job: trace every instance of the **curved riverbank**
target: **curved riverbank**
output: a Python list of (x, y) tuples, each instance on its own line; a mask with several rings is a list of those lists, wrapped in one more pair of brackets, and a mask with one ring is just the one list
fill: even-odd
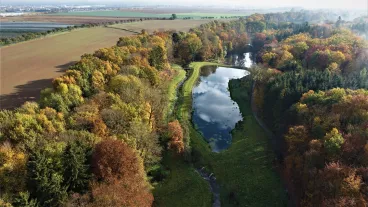
[(190, 64), (192, 69), (189, 73), (188, 78), (184, 83), (179, 93), (178, 103), (176, 111), (176, 116), (180, 121), (182, 125), (188, 129), (187, 134), (192, 153), (190, 163), (182, 159), (178, 159), (172, 154), (167, 154), (164, 156), (163, 165), (168, 167), (170, 174), (163, 182), (156, 186), (154, 192), (156, 201), (154, 206), (220, 206), (287, 206), (287, 198), (281, 180), (276, 171), (274, 163), (275, 156), (271, 148), (269, 148), (269, 139), (267, 134), (257, 122), (256, 118), (252, 115), (251, 104), (251, 85), (247, 86), (239, 80), (230, 80), (229, 87), (231, 98), (238, 104), (244, 120), (237, 123), (236, 127), (232, 132), (232, 143), (230, 148), (219, 153), (212, 152), (209, 145), (198, 131), (194, 127), (191, 121), (192, 103), (192, 90), (199, 77), (201, 66), (217, 64), (200, 62)]
[[(216, 176), (216, 180), (220, 188), (221, 206), (232, 206), (236, 205), (241, 206), (286, 206), (286, 195), (279, 176), (277, 174), (273, 164), (275, 156), (272, 151), (268, 146), (269, 139), (266, 132), (258, 124), (251, 111), (251, 100), (249, 94), (251, 87), (244, 88), (240, 80), (232, 80), (229, 84), (230, 91), (232, 99), (237, 102), (244, 120), (237, 123), (236, 127), (232, 132), (233, 139), (230, 148), (219, 153), (213, 153), (208, 144), (197, 130), (193, 126), (190, 119), (190, 115), (192, 110), (191, 99), (191, 90), (196, 82), (184, 84), (184, 91), (185, 97), (183, 105), (179, 113), (184, 121), (182, 124), (187, 124), (189, 129), (190, 141), (190, 145), (192, 148), (192, 158), (194, 165), (200, 168), (204, 165), (209, 172), (213, 172)], [(198, 78), (200, 67), (206, 65), (202, 63), (195, 63), (197, 70), (192, 73), (193, 81)]]

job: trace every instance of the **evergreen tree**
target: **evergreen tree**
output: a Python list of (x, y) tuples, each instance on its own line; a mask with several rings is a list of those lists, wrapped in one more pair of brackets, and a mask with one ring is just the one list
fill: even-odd
[(68, 187), (68, 191), (76, 192), (80, 193), (86, 191), (88, 188), (89, 180), (91, 176), (89, 161), (91, 156), (92, 150), (89, 146), (82, 142), (78, 140), (77, 141), (73, 141), (69, 143), (64, 152), (62, 157), (63, 162), (64, 174), (64, 185)]
[(29, 160), (27, 164), (27, 184), (30, 191), (31, 196), (39, 201), (41, 206), (58, 206), (63, 203), (67, 196), (67, 188), (62, 185), (63, 181), (62, 168), (59, 155), (58, 156), (56, 152), (52, 157), (47, 151), (41, 150), (31, 154)]

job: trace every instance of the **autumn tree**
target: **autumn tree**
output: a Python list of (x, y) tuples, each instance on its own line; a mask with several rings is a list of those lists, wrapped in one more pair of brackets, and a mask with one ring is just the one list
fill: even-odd
[(169, 145), (168, 143), (169, 149), (173, 149), (175, 152), (179, 154), (184, 152), (184, 143), (183, 139), (184, 135), (183, 134), (183, 130), (178, 120), (176, 120), (174, 121), (169, 123), (168, 126), (169, 138), (170, 136)]
[(4, 198), (12, 202), (12, 195), (15, 195), (25, 190), (26, 184), (25, 180), (26, 172), (26, 162), (27, 158), (25, 154), (22, 152), (13, 148), (9, 142), (5, 142), (0, 147), (0, 184), (1, 182), (0, 189), (0, 194), (1, 198)]
[(114, 140), (108, 139), (97, 144), (92, 159), (93, 172), (97, 180), (92, 186), (92, 194), (94, 202), (93, 206), (151, 206), (153, 201), (153, 197), (149, 189), (148, 184), (145, 178), (142, 162), (135, 152), (124, 143), (118, 140)]
[(161, 159), (161, 152), (162, 148), (161, 148), (157, 134), (152, 130), (148, 123), (140, 122), (132, 122), (129, 129), (125, 135), (118, 136), (121, 137), (131, 148), (136, 150), (136, 151), (142, 159), (146, 170), (149, 170), (153, 166), (158, 163)]
[(31, 149), (35, 148), (37, 144), (41, 143), (46, 141), (44, 135), (51, 137), (56, 134), (65, 130), (65, 122), (63, 114), (59, 113), (55, 110), (51, 108), (40, 109), (39, 104), (32, 102), (26, 102), (23, 106), (12, 112), (8, 111), (0, 112), (0, 120), (5, 120), (0, 123), (1, 133), (5, 140), (3, 141), (9, 141), (16, 146), (23, 149)]
[(49, 107), (54, 109), (65, 114), (70, 112), (72, 108), (73, 108), (81, 104), (84, 100), (81, 89), (79, 86), (72, 84), (68, 84), (60, 83), (62, 84), (58, 85), (56, 89), (47, 88), (42, 91), (41, 90), (40, 106), (44, 108), (45, 107)]
[(178, 49), (178, 54), (181, 60), (182, 60), (186, 63), (190, 63), (189, 62), (194, 60), (197, 54), (201, 48), (202, 46), (202, 42), (200, 38), (195, 34), (193, 33), (188, 33), (185, 38), (181, 40), (181, 41), (178, 46), (177, 51)]
[(128, 75), (129, 76), (118, 75), (113, 78), (112, 79), (109, 84), (109, 90), (120, 95), (124, 100), (125, 102), (130, 103), (139, 103), (142, 101), (143, 95), (143, 84), (140, 79), (134, 76)]

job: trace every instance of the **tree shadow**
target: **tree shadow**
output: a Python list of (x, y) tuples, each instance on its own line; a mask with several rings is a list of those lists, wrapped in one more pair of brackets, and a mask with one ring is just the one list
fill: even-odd
[[(10, 94), (4, 94), (0, 95), (0, 109), (13, 109), (20, 106), (27, 101), (38, 101), (40, 97), (40, 92), (44, 89), (52, 86), (52, 82), (53, 78), (49, 78), (51, 79), (42, 79), (38, 80), (30, 81), (28, 83), (21, 85), (15, 86), (15, 92)], [(56, 66), (54, 67), (58, 69), (57, 72), (62, 74), (68, 70), (70, 66), (74, 65), (78, 61), (72, 61), (65, 64), (64, 64)]]
[(57, 72), (66, 72), (69, 68), (71, 66), (77, 63), (79, 61), (72, 61), (68, 62), (68, 63), (56, 66), (55, 67), (59, 69)]
[(37, 101), (40, 97), (40, 91), (44, 89), (52, 86), (52, 80), (54, 79), (50, 78), (52, 79), (42, 79), (34, 81), (31, 81), (26, 84), (16, 86), (16, 92), (9, 94), (5, 94), (0, 96), (0, 109), (13, 109), (22, 105), (24, 102), (29, 101)]

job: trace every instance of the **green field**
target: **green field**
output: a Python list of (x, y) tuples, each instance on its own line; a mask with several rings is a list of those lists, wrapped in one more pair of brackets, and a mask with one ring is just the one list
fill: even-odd
[[(113, 10), (115, 11), (100, 11), (78, 12), (65, 12), (53, 14), (50, 15), (67, 16), (89, 16), (118, 17), (122, 17), (143, 18), (167, 18), (171, 17), (171, 14), (162, 14), (138, 12), (123, 11), (119, 11)], [(197, 19), (203, 17), (213, 17), (218, 18), (222, 17), (241, 16), (245, 16), (251, 14), (249, 13), (206, 13), (196, 12), (194, 13), (176, 13), (178, 18), (182, 18), (189, 17)]]
[[(239, 81), (233, 80), (231, 83), (231, 93), (233, 100), (237, 102), (243, 115), (243, 121), (238, 123), (232, 134), (233, 138), (232, 144), (230, 148), (220, 153), (213, 153), (201, 134), (193, 128), (192, 124), (189, 124), (191, 143), (194, 162), (197, 167), (205, 166), (209, 172), (213, 172), (216, 177), (221, 189), (221, 198), (222, 206), (286, 206), (286, 196), (279, 177), (276, 172), (272, 164), (274, 156), (268, 146), (269, 141), (267, 135), (252, 116), (249, 97), (243, 87), (238, 87)], [(194, 68), (191, 76), (183, 87), (184, 98), (178, 114), (184, 124), (190, 119), (190, 113), (192, 109), (191, 91), (199, 75), (200, 68), (207, 63), (194, 63), (190, 65)]]

